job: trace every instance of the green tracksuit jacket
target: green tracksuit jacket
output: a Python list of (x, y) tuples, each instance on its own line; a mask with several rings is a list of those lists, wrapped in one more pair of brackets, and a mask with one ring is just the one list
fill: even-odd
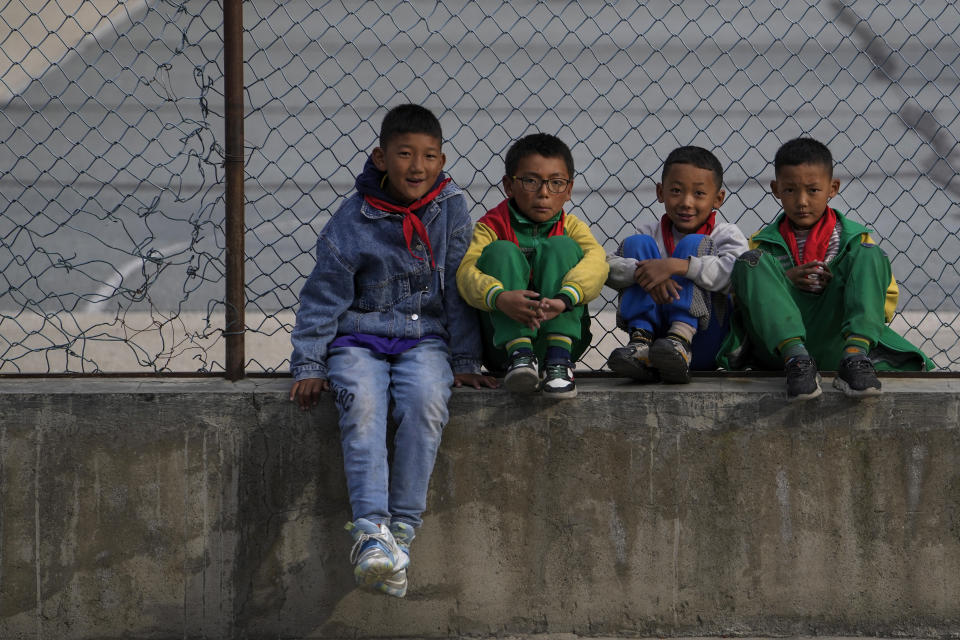
[(777, 351), (777, 345), (792, 337), (801, 337), (820, 370), (836, 370), (842, 356), (845, 336), (851, 333), (867, 337), (871, 342), (870, 356), (878, 370), (918, 371), (931, 369), (935, 366), (921, 351), (887, 326), (896, 308), (898, 289), (887, 257), (871, 238), (868, 229), (837, 212), (838, 222), (841, 226), (839, 252), (827, 265), (834, 276), (821, 293), (810, 293), (796, 288), (786, 276), (785, 271), (796, 264), (778, 228), (784, 214), (750, 238), (751, 250), (739, 257), (732, 274), (735, 309), (730, 332), (721, 347), (717, 359), (719, 366), (729, 369), (741, 369), (747, 366), (777, 370), (783, 368), (783, 361)]

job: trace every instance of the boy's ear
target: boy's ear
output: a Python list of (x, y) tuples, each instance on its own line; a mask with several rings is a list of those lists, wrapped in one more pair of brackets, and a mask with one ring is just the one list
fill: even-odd
[(838, 191), (839, 191), (840, 183), (839, 179), (833, 179), (831, 182), (831, 189), (829, 193), (828, 198), (829, 199), (837, 195)]
[(778, 187), (777, 182), (778, 181), (774, 180), (770, 182), (770, 189), (773, 195), (778, 199), (780, 199), (779, 191)]
[(660, 204), (664, 202), (663, 193), (663, 185), (659, 181), (656, 185), (656, 192), (657, 200)]
[(725, 190), (721, 188), (718, 192), (715, 200), (714, 209), (719, 209), (723, 203), (725, 199)]
[(502, 185), (505, 193), (508, 198), (513, 198), (513, 193), (512, 189), (513, 185), (513, 179), (505, 174), (502, 179)]
[(380, 171), (386, 171), (386, 166), (384, 150), (378, 146), (372, 151), (371, 158), (375, 167)]

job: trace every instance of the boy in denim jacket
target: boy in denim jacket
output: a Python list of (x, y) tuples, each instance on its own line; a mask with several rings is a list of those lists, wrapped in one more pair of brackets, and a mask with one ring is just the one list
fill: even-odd
[[(406, 595), (409, 546), (422, 522), (429, 480), (448, 413), (451, 386), (496, 387), (495, 379), (479, 375), (481, 349), (475, 312), (462, 301), (452, 278), (469, 244), (472, 226), (463, 192), (443, 174), (442, 131), (436, 116), (421, 106), (406, 104), (391, 109), (382, 121), (379, 142), (356, 180), (356, 192), (346, 199), (318, 235), (315, 266), (302, 290), (292, 341), (291, 371), (295, 379), (289, 397), (305, 410), (317, 404), (321, 391), (333, 390), (338, 411), (345, 472), (354, 520), (346, 525), (354, 540), (351, 559), (357, 584), (398, 597)], [(397, 429), (392, 467), (387, 464), (387, 419), (391, 399)]]

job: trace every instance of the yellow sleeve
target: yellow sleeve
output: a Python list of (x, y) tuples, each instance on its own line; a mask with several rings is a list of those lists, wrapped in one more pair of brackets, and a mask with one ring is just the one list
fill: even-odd
[(749, 249), (752, 250), (759, 248), (759, 242), (755, 239), (762, 229), (757, 231), (749, 237), (748, 242)]
[[(885, 320), (888, 324), (895, 314), (898, 302), (899, 288), (891, 269), (891, 279), (886, 291), (884, 309)], [(863, 233), (861, 236), (861, 242), (867, 242), (872, 244), (876, 244), (868, 233)]]
[(456, 281), (459, 292), (465, 301), (471, 306), (486, 311), (494, 310), (493, 302), (497, 294), (504, 290), (503, 284), (495, 278), (482, 272), (476, 265), (485, 246), (499, 239), (493, 230), (481, 223), (477, 223), (469, 246), (456, 272)]
[(609, 266), (606, 260), (606, 254), (604, 250), (594, 237), (588, 225), (571, 214), (567, 214), (565, 218), (565, 234), (576, 242), (584, 253), (584, 257), (565, 275), (562, 287), (563, 292), (573, 296), (576, 304), (585, 304), (594, 299), (599, 295), (609, 272)]

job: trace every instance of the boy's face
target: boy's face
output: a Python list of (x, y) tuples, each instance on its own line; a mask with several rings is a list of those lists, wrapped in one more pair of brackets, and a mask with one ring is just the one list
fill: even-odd
[(406, 133), (396, 135), (389, 140), (384, 148), (378, 147), (373, 150), (372, 159), (375, 166), (387, 174), (386, 193), (401, 203), (408, 204), (424, 196), (432, 188), (445, 164), (445, 155), (441, 152), (441, 141), (432, 135), (421, 133)]
[(677, 230), (685, 234), (693, 233), (702, 226), (713, 210), (720, 207), (725, 197), (725, 191), (716, 184), (714, 173), (707, 169), (702, 169), (691, 164), (679, 163), (670, 165), (664, 177), (664, 182), (656, 185), (657, 200), (665, 205), (665, 212)]
[[(563, 206), (570, 198), (573, 182), (563, 157), (544, 157), (538, 154), (530, 154), (520, 159), (515, 176), (504, 176), (503, 185), (506, 195), (514, 200), (521, 213), (534, 222), (543, 222), (548, 220), (561, 210)], [(529, 178), (540, 182), (536, 191), (527, 191), (520, 179)], [(552, 193), (550, 183), (552, 181), (567, 181), (558, 193)], [(554, 183), (554, 189), (560, 183)]]
[(797, 229), (810, 229), (824, 215), (829, 200), (837, 194), (840, 182), (831, 178), (828, 168), (820, 164), (783, 165), (776, 173), (776, 179), (770, 183), (772, 193), (781, 203), (788, 218)]

